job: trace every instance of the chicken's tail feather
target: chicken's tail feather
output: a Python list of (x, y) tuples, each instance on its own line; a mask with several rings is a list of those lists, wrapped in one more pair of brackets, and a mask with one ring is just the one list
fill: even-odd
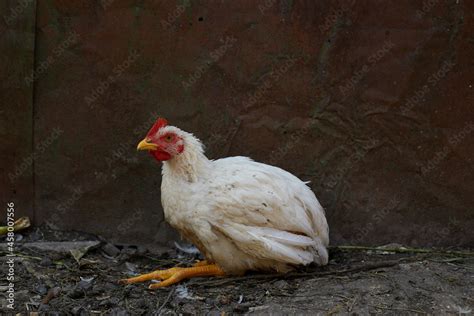
[[(327, 265), (328, 255), (326, 249), (317, 236), (316, 239), (302, 235), (267, 227), (255, 227), (243, 225), (235, 225), (234, 223), (233, 227), (227, 226), (224, 231), (233, 239), (240, 242), (237, 244), (242, 251), (249, 252), (253, 255), (261, 258), (274, 260), (286, 263), (295, 264), (301, 264), (306, 265), (315, 262), (320, 265)], [(255, 249), (260, 249), (256, 254)]]
[(303, 247), (310, 246), (314, 244), (314, 240), (311, 238), (304, 235), (296, 234), (272, 228), (266, 227), (252, 227), (251, 230), (257, 232), (264, 237), (284, 244), (290, 246), (298, 246)]
[(315, 245), (313, 246), (312, 251), (314, 259), (314, 262), (319, 265), (326, 265), (328, 262), (328, 251), (326, 247), (317, 236), (315, 240)]
[(253, 227), (249, 230), (258, 237), (266, 239), (266, 244), (285, 253), (285, 256), (298, 259), (300, 264), (307, 264), (314, 262), (319, 265), (326, 265), (328, 262), (328, 253), (327, 249), (319, 237), (315, 237), (314, 239), (304, 235), (292, 233), (285, 231), (264, 227)]

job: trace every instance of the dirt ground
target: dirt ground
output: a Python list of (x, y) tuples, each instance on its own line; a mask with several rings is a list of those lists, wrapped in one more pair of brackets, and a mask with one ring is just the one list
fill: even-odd
[[(194, 279), (172, 287), (158, 290), (147, 290), (147, 284), (121, 285), (117, 283), (119, 279), (160, 268), (190, 264), (199, 257), (176, 248), (160, 251), (133, 246), (113, 245), (94, 236), (75, 232), (54, 232), (44, 228), (35, 228), (23, 233), (16, 243), (15, 283), (15, 312), (37, 312), (49, 315), (173, 315), (209, 314), (213, 315), (236, 314), (271, 315), (303, 314), (310, 315), (364, 315), (371, 314), (404, 315), (412, 314), (459, 315), (473, 314), (474, 308), (474, 257), (469, 253), (410, 253), (390, 252), (386, 250), (343, 250), (336, 248), (331, 249), (329, 266), (323, 267), (310, 266), (283, 276), (263, 274), (250, 274), (243, 277)], [(2, 273), (0, 280), (0, 304), (3, 314), (13, 313), (7, 307), (6, 276)], [(8, 271), (5, 243), (0, 246), (1, 271)]]

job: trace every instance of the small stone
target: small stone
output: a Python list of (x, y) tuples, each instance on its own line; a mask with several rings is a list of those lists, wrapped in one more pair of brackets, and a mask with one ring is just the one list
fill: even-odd
[(137, 271), (137, 265), (134, 264), (129, 262), (125, 262), (125, 266), (129, 272), (136, 273)]
[(92, 288), (93, 284), (92, 285), (92, 281), (88, 281), (82, 280), (77, 283), (77, 288), (81, 290), (86, 291)]
[(287, 281), (283, 280), (279, 280), (274, 283), (273, 284), (274, 287), (279, 289), (283, 289), (288, 287), (288, 285), (289, 285)]
[(115, 257), (119, 254), (120, 254), (120, 250), (114, 245), (110, 243), (106, 243), (103, 247), (102, 245), (102, 249), (108, 256)]
[(41, 295), (45, 295), (48, 291), (48, 289), (45, 284), (40, 284), (36, 286), (34, 290), (37, 293)]

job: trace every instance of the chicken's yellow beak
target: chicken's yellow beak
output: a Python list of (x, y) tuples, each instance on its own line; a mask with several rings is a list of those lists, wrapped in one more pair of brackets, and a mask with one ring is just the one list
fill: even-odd
[(158, 147), (159, 146), (155, 144), (150, 142), (145, 138), (138, 144), (137, 149), (138, 150), (156, 150)]

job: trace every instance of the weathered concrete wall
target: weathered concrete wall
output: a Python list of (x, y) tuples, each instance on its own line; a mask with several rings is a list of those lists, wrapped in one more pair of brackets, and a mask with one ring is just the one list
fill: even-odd
[(135, 147), (158, 114), (176, 125), (196, 134), (208, 145), (208, 154), (214, 158), (232, 155), (247, 155), (257, 160), (278, 165), (311, 182), (312, 187), (327, 210), (333, 243), (376, 244), (395, 242), (412, 245), (437, 246), (472, 246), (474, 241), (474, 178), (472, 170), (473, 144), (473, 3), (466, 1), (394, 1), (283, 1), (113, 1), (91, 2), (59, 1), (38, 1), (35, 63), (47, 62), (35, 82), (35, 145), (52, 138), (47, 148), (35, 161), (35, 199), (36, 223), (47, 222), (60, 228), (85, 230), (126, 242), (164, 242), (176, 236), (164, 223), (160, 207), (160, 168), (149, 156), (135, 152)]

